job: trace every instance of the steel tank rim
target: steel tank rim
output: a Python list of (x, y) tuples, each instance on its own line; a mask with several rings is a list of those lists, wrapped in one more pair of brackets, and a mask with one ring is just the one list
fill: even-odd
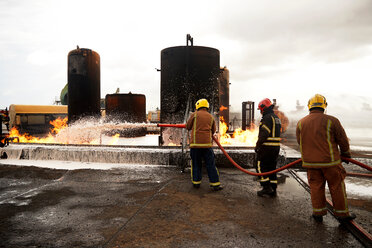
[(217, 49), (212, 47), (200, 46), (175, 46), (171, 47), (165, 48), (161, 50), (161, 53), (166, 52), (168, 50), (182, 49), (186, 48), (191, 49), (209, 50), (218, 52), (219, 53), (221, 52)]
[(106, 97), (121, 96), (125, 97), (129, 96), (138, 97), (142, 97), (142, 96), (146, 98), (146, 95), (145, 94), (141, 94), (127, 93), (116, 93), (112, 94), (106, 94)]
[(91, 49), (87, 48), (78, 48), (80, 49), (75, 49), (70, 51), (68, 54), (68, 56), (73, 55), (80, 55), (84, 53), (85, 52), (87, 52), (95, 55), (99, 57), (100, 57), (99, 53)]

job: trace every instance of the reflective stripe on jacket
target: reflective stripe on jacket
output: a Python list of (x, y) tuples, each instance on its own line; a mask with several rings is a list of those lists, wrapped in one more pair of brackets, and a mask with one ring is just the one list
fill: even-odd
[(191, 115), (187, 122), (186, 126), (188, 130), (191, 130), (190, 147), (193, 148), (207, 148), (212, 147), (212, 136), (216, 129), (216, 124), (214, 118), (206, 109), (202, 108)]
[(297, 141), (300, 147), (303, 163), (303, 167), (310, 168), (323, 168), (341, 164), (339, 147), (340, 147), (341, 153), (350, 156), (349, 142), (343, 127), (338, 119), (332, 116), (324, 114), (323, 111), (317, 110), (312, 110), (310, 114), (300, 120), (297, 125), (296, 132)]
[(268, 110), (264, 111), (261, 121), (260, 120), (258, 139), (256, 144), (256, 148), (259, 149), (263, 146), (280, 146), (280, 138), (281, 122), (279, 118), (274, 113), (271, 106)]

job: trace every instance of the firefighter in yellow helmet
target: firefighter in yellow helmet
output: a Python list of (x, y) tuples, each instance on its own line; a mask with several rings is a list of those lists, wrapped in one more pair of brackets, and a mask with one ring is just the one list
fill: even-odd
[(191, 171), (192, 183), (195, 188), (199, 188), (201, 183), (202, 177), (202, 160), (204, 159), (209, 179), (210, 185), (212, 189), (217, 191), (222, 189), (219, 179), (219, 174), (217, 169), (215, 165), (214, 154), (212, 147), (212, 136), (216, 131), (216, 123), (214, 117), (208, 112), (209, 106), (209, 102), (205, 99), (200, 99), (195, 103), (196, 110), (190, 117), (187, 122), (186, 126), (188, 130), (191, 130), (190, 145), (190, 155), (192, 160)]
[(308, 106), (310, 113), (299, 121), (297, 125), (296, 132), (297, 141), (300, 146), (302, 158), (302, 166), (307, 169), (307, 176), (311, 191), (311, 198), (313, 209), (313, 218), (318, 222), (323, 222), (323, 216), (327, 214), (325, 191), (325, 184), (327, 182), (332, 198), (336, 218), (341, 221), (347, 221), (355, 218), (355, 215), (349, 213), (344, 179), (346, 175), (345, 169), (342, 167), (340, 155), (344, 157), (351, 157), (348, 138), (339, 120), (332, 116), (324, 114), (327, 104), (326, 98), (319, 94), (315, 94), (308, 102)]

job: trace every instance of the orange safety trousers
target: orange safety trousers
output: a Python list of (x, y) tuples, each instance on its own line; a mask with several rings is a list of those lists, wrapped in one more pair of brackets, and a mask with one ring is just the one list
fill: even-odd
[(308, 168), (307, 173), (308, 181), (310, 186), (311, 192), (311, 198), (313, 209), (313, 215), (326, 215), (327, 213), (326, 205), (325, 186), (327, 181), (329, 189), (331, 195), (334, 209), (334, 214), (337, 216), (348, 216), (349, 214), (347, 201), (346, 190), (344, 182), (344, 178), (346, 177), (346, 172), (344, 168), (340, 164), (338, 165), (325, 168)]

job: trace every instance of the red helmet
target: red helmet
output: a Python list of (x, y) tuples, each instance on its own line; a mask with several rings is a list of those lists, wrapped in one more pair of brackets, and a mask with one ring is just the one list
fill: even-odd
[(258, 109), (262, 112), (267, 108), (271, 106), (272, 104), (271, 100), (267, 98), (266, 98), (262, 100), (261, 100), (258, 105)]

